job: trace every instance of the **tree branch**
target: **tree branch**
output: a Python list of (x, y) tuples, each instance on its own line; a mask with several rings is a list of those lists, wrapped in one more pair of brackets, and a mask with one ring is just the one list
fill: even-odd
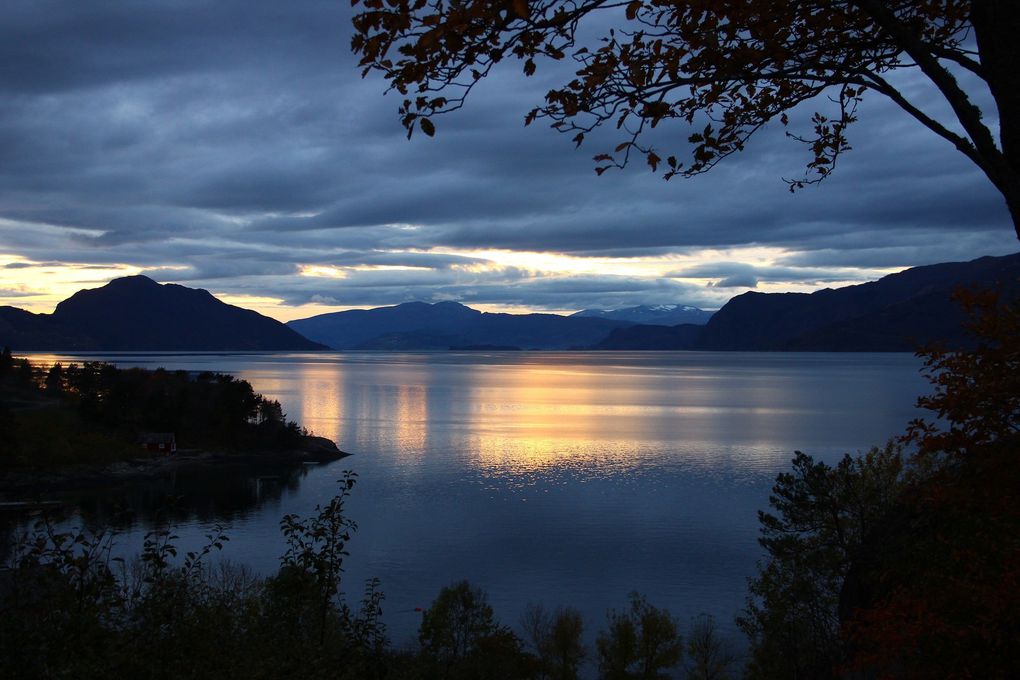
[(904, 24), (899, 19), (881, 0), (852, 0), (898, 43), (942, 94), (967, 134), (975, 152), (983, 161), (979, 164), (991, 181), (1003, 191), (1005, 187), (1005, 179), (1009, 174), (1009, 169), (1002, 151), (998, 147), (990, 130), (982, 121), (981, 111), (970, 100), (966, 92), (960, 87), (955, 78), (938, 60), (924, 41)]

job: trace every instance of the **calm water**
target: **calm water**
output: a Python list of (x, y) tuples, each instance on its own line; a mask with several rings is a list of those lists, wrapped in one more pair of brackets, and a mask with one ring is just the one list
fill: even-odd
[[(177, 516), (182, 545), (195, 545), (214, 523), (226, 523), (230, 537), (224, 556), (272, 572), (283, 549), (277, 522), (284, 513), (307, 513), (331, 496), (341, 469), (352, 469), (360, 476), (348, 513), (360, 524), (347, 565), (345, 589), (356, 601), (364, 578), (379, 576), (386, 596), (385, 619), (397, 644), (409, 640), (419, 620), (413, 608), (427, 605), (442, 586), (463, 577), (486, 589), (501, 621), (514, 625), (527, 602), (575, 606), (585, 614), (591, 632), (601, 626), (607, 609), (624, 605), (628, 591), (640, 591), (684, 620), (707, 611), (734, 637), (733, 617), (743, 605), (746, 581), (758, 558), (756, 510), (765, 507), (771, 482), (798, 449), (830, 462), (846, 452), (864, 450), (902, 432), (925, 385), (917, 358), (903, 354), (681, 353), (371, 353), (242, 355), (109, 355), (101, 357), (119, 365), (230, 372), (250, 381), (263, 394), (280, 400), (290, 417), (354, 455), (330, 465), (195, 473), (81, 499), (80, 518), (107, 517), (112, 499), (135, 510), (134, 520), (124, 523), (122, 549), (137, 551), (157, 500), (168, 492), (184, 495)], [(76, 359), (49, 354), (35, 356), (40, 362)]]

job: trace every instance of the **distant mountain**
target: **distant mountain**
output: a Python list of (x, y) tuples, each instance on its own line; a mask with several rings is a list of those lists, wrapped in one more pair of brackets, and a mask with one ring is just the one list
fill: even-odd
[(997, 290), (1008, 296), (1020, 296), (1020, 254), (1001, 257), (984, 257), (968, 262), (939, 264), (912, 268), (873, 282), (836, 289), (826, 289), (809, 294), (789, 293), (779, 294), (745, 293), (732, 299), (712, 317), (692, 346), (698, 349), (719, 350), (883, 351), (913, 351), (923, 344), (939, 340), (951, 346), (965, 346), (969, 341), (961, 326), (965, 316), (950, 296), (960, 286)]
[(570, 316), (579, 317), (590, 317), (610, 319), (646, 325), (673, 326), (681, 324), (689, 324), (702, 325), (708, 322), (714, 313), (694, 307), (683, 305), (657, 305), (653, 306), (641, 305), (633, 307), (611, 310), (588, 309), (577, 312)]
[(704, 326), (694, 324), (682, 324), (673, 326), (651, 325), (637, 325), (615, 329), (603, 340), (592, 348), (598, 350), (682, 350), (691, 349), (698, 338)]
[(625, 321), (547, 314), (526, 314), (522, 315), (483, 313), (455, 302), (435, 303), (411, 302), (391, 307), (331, 313), (289, 322), (289, 326), (306, 337), (338, 349), (378, 349), (401, 350), (481, 346), (507, 346), (528, 349), (568, 349), (595, 345), (617, 327), (632, 325)]
[(173, 284), (161, 285), (143, 275), (116, 279), (101, 288), (80, 291), (57, 305), (53, 314), (34, 314), (11, 307), (0, 308), (0, 344), (23, 350), (135, 350), (158, 351), (257, 351), (326, 349), (322, 345), (308, 340), (278, 321), (249, 310), (223, 303), (206, 291)]

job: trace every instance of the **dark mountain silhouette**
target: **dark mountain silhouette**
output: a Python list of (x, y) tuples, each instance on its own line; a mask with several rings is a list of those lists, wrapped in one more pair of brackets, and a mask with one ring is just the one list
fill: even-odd
[(592, 348), (598, 350), (683, 350), (692, 348), (704, 326), (693, 324), (680, 324), (673, 326), (651, 325), (637, 325), (613, 330), (608, 337)]
[(0, 345), (8, 345), (15, 349), (49, 350), (239, 351), (308, 350), (325, 349), (322, 345), (308, 340), (278, 321), (249, 310), (223, 303), (206, 291), (173, 284), (162, 285), (144, 276), (133, 276), (114, 280), (100, 288), (80, 291), (57, 305), (53, 314), (33, 314), (12, 307), (0, 308)]
[(289, 326), (307, 337), (337, 349), (443, 349), (468, 346), (510, 346), (528, 349), (563, 349), (592, 346), (606, 337), (611, 330), (631, 324), (625, 321), (547, 314), (527, 314), (523, 315), (483, 313), (455, 302), (429, 303), (413, 302), (390, 307), (331, 313), (289, 322)]
[(887, 351), (913, 351), (923, 344), (938, 341), (957, 347), (966, 345), (969, 339), (960, 325), (966, 317), (950, 296), (959, 287), (993, 289), (1015, 298), (1020, 292), (1020, 254), (1001, 257), (984, 257), (968, 262), (939, 264), (914, 268), (868, 283), (806, 294), (793, 293), (779, 294), (746, 293), (732, 299), (711, 318), (692, 347), (713, 350)]
[(751, 292), (733, 298), (703, 326), (681, 325), (638, 325), (615, 330), (594, 348), (621, 350), (684, 349), (770, 351), (914, 351), (924, 344), (941, 341), (951, 347), (966, 347), (970, 340), (961, 325), (966, 317), (951, 295), (959, 287), (997, 290), (1014, 298), (1020, 295), (1020, 254), (1002, 257), (985, 257), (969, 262), (940, 264), (913, 268), (869, 283), (807, 294), (795, 293), (766, 294)]
[(80, 333), (53, 320), (51, 315), (33, 313), (10, 306), (2, 306), (0, 310), (0, 346), (8, 346), (14, 349), (38, 349), (77, 348), (81, 346), (83, 339)]
[(625, 321), (636, 324), (666, 326), (673, 326), (681, 324), (689, 324), (702, 325), (708, 322), (713, 313), (695, 307), (684, 305), (641, 305), (614, 310), (607, 310), (587, 309), (577, 312), (571, 316), (593, 317)]

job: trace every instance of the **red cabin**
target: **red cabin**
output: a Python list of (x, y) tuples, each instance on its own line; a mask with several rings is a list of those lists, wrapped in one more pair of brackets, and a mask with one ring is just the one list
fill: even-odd
[(166, 455), (174, 454), (177, 450), (175, 437), (175, 433), (144, 433), (139, 436), (139, 441), (142, 448), (151, 453), (160, 453)]

